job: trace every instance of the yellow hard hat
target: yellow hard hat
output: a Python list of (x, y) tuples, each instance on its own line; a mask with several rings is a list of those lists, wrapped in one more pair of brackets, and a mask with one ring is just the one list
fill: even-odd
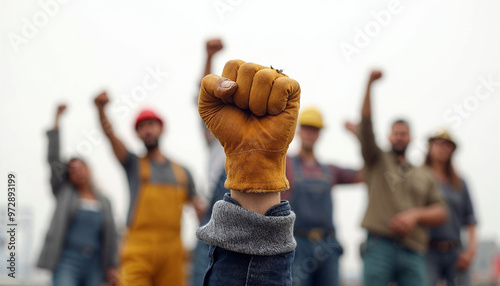
[(456, 149), (457, 145), (455, 141), (447, 130), (443, 129), (440, 129), (436, 131), (434, 135), (433, 135), (428, 138), (428, 142), (430, 143), (434, 140), (439, 139), (444, 140), (451, 143)]
[(310, 126), (318, 128), (324, 128), (324, 126), (321, 113), (318, 108), (314, 107), (313, 105), (302, 110), (300, 114), (298, 119), (299, 125), (303, 125)]

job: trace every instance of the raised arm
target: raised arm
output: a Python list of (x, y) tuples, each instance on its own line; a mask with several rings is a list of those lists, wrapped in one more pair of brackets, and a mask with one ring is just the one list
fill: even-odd
[[(211, 39), (213, 40), (208, 40), (206, 43), (206, 61), (202, 78), (209, 74), (211, 74), (213, 56), (223, 48), (222, 40), (218, 39)], [(216, 139), (206, 127), (207, 126), (203, 125), (204, 127), (203, 129), (205, 141), (209, 147)], [(198, 96), (194, 99), (196, 99), (196, 106), (198, 103)], [(201, 85), (201, 81), (200, 79), (200, 83)]]
[(371, 118), (372, 117), (371, 96), (371, 89), (373, 82), (381, 78), (382, 74), (381, 71), (373, 70), (370, 75), (365, 94), (362, 108), (361, 115), (362, 120), (359, 129), (359, 137), (361, 142), (362, 150), (362, 154), (366, 165), (371, 165), (377, 159), (377, 155), (381, 152), (378, 146), (376, 145)]
[(101, 125), (102, 128), (106, 136), (109, 140), (116, 158), (118, 159), (121, 164), (125, 163), (128, 153), (126, 148), (122, 141), (114, 134), (112, 126), (105, 113), (105, 107), (109, 101), (109, 99), (106, 92), (103, 92), (95, 98), (94, 102), (97, 108)]
[(360, 124), (358, 123), (354, 123), (350, 121), (345, 121), (344, 124), (344, 128), (349, 132), (355, 136), (359, 139), (360, 139)]
[(206, 60), (203, 77), (207, 75), (213, 73), (211, 72), (212, 66), (212, 60), (214, 55), (218, 52), (223, 49), (223, 45), (221, 40), (219, 39), (211, 39), (213, 40), (208, 40), (206, 43)]
[(60, 104), (57, 109), (54, 124), (52, 129), (47, 132), (48, 140), (49, 138), (48, 151), (48, 162), (50, 166), (51, 170), (51, 176), (50, 180), (53, 193), (57, 196), (60, 189), (66, 179), (66, 165), (61, 162), (60, 156), (59, 123), (60, 117), (63, 113), (66, 108), (66, 105)]
[[(221, 77), (211, 74), (203, 79), (200, 91), (198, 109), (201, 117), (206, 125), (225, 149), (227, 179), (224, 186), (231, 191), (230, 196), (226, 194), (223, 200), (214, 205), (211, 221), (197, 231), (198, 238), (216, 246), (233, 252), (271, 257), (278, 254), (290, 253), (296, 246), (293, 236), (293, 224), (295, 217), (288, 202), (280, 202), (280, 192), (289, 189), (289, 183), (285, 175), (285, 163), (287, 149), (295, 134), (300, 100), (300, 85), (294, 80), (289, 78), (280, 71), (251, 63), (246, 63), (240, 60), (234, 60), (226, 63)], [(291, 260), (282, 262), (286, 269), (290, 269)], [(278, 281), (286, 278), (283, 273), (279, 273)], [(246, 276), (239, 277), (244, 284)]]
[(368, 81), (364, 99), (362, 109), (362, 118), (370, 118), (372, 113), (371, 112), (371, 87), (373, 83), (374, 82), (382, 77), (382, 73), (381, 72), (377, 70), (373, 70), (370, 75), (369, 81)]

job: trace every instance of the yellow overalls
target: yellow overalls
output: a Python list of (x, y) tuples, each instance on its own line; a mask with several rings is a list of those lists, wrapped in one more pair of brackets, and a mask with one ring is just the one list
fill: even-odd
[(181, 218), (184, 203), (188, 200), (188, 183), (187, 176), (182, 167), (170, 161), (177, 183), (151, 183), (150, 178), (150, 163), (147, 157), (139, 158), (140, 187), (127, 233), (124, 240), (124, 247), (121, 254), (120, 284), (124, 286), (147, 286), (151, 285), (160, 286), (185, 286), (184, 261), (185, 255), (181, 238)]

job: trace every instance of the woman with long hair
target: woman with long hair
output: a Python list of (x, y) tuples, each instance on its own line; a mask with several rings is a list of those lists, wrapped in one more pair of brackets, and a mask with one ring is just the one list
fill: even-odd
[(56, 200), (56, 206), (37, 266), (53, 271), (52, 286), (98, 286), (106, 279), (109, 285), (113, 285), (116, 280), (117, 254), (117, 236), (110, 201), (95, 189), (91, 181), (90, 171), (85, 161), (80, 158), (72, 158), (66, 163), (62, 162), (59, 155), (59, 118), (67, 107), (61, 104), (57, 109), (54, 127), (47, 132), (49, 139), (48, 159), (51, 169), (51, 183), (52, 191)]
[[(426, 259), (428, 272), (429, 285), (435, 286), (439, 280), (444, 280), (447, 285), (470, 285), (468, 270), (472, 263), (476, 252), (476, 226), (477, 222), (470, 196), (468, 188), (466, 183), (456, 172), (452, 162), (452, 158), (457, 146), (455, 142), (446, 130), (441, 130), (433, 136), (429, 138), (429, 148), (425, 164), (431, 168), (439, 181), (442, 193), (447, 202), (449, 211), (448, 221), (444, 224), (438, 227), (430, 228), (430, 244)], [(466, 227), (468, 234), (468, 240), (467, 247), (464, 247), (461, 242), (461, 230)]]

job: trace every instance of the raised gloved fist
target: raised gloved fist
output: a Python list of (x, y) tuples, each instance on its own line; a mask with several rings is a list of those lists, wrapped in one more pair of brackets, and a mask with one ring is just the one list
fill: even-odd
[(203, 78), (199, 96), (199, 114), (211, 132), (220, 142), (224, 148), (226, 155), (225, 167), (228, 177), (224, 187), (233, 190), (251, 192), (279, 192), (289, 188), (289, 183), (285, 175), (286, 154), (288, 147), (294, 136), (299, 108), (300, 96), (300, 87), (297, 81), (289, 78), (279, 71), (256, 64), (244, 62), (240, 60), (233, 60), (226, 63), (221, 77), (213, 74), (208, 75)]

